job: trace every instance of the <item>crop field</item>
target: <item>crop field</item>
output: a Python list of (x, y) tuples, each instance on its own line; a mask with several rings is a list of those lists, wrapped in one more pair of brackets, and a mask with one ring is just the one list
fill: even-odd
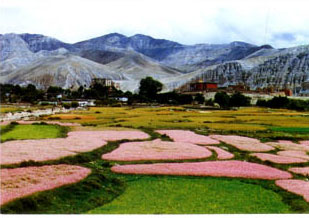
[(34, 139), (53, 138), (61, 137), (65, 137), (66, 135), (67, 129), (63, 127), (61, 127), (57, 125), (8, 125), (6, 126), (1, 126), (1, 142), (4, 142), (10, 140)]
[(249, 107), (236, 110), (206, 110), (187, 107), (152, 107), (91, 107), (86, 110), (77, 110), (67, 113), (40, 117), (36, 122), (23, 122), (1, 125), (1, 213), (10, 214), (220, 214), (309, 213), (309, 113), (286, 110)]

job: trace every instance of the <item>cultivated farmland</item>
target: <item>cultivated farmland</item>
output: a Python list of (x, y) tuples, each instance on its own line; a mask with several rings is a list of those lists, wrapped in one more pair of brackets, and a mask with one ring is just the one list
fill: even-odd
[(1, 126), (1, 213), (61, 214), (65, 213), (116, 214), (174, 214), (267, 213), (309, 213), (308, 195), (309, 141), (308, 129), (309, 113), (279, 109), (253, 108), (241, 108), (237, 110), (204, 110), (185, 107), (91, 107), (87, 110), (77, 110), (67, 113), (40, 117), (34, 121), (24, 121), (10, 124), (5, 122)]

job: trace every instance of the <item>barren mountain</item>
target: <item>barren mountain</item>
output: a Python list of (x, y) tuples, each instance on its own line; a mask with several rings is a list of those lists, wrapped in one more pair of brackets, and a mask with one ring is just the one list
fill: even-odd
[(129, 37), (115, 33), (72, 44), (65, 43), (53, 38), (36, 34), (8, 34), (0, 35), (0, 83), (24, 84), (33, 83), (39, 87), (44, 88), (53, 85), (69, 88), (84, 85), (88, 86), (92, 78), (96, 77), (103, 78), (110, 78), (119, 82), (123, 90), (137, 91), (139, 80), (150, 75), (164, 84), (164, 90), (171, 90), (191, 81), (202, 78), (207, 81), (218, 82), (220, 86), (226, 86), (231, 84), (244, 83), (253, 88), (272, 86), (283, 87), (299, 88), (302, 82), (309, 79), (309, 46), (301, 46), (283, 49), (275, 49), (268, 45), (258, 46), (242, 42), (233, 42), (229, 44), (208, 44), (184, 45), (164, 39), (155, 39), (149, 36), (139, 34)]

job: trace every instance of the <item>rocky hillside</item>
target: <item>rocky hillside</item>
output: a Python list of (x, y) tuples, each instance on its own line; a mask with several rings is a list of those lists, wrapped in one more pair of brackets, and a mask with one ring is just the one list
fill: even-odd
[(288, 52), (286, 51), (274, 53), (270, 56), (260, 57), (260, 56), (243, 59), (239, 61), (227, 62), (202, 69), (191, 73), (178, 79), (169, 80), (170, 86), (176, 87), (197, 80), (201, 79), (205, 81), (217, 82), (221, 87), (242, 83), (251, 87), (251, 89), (262, 88), (271, 86), (281, 88), (289, 88), (293, 90), (298, 89), (301, 87), (302, 82), (309, 80), (309, 47), (308, 45), (307, 50), (303, 47), (299, 50), (292, 48), (293, 52)]
[(0, 35), (0, 83), (26, 84), (32, 83), (44, 89), (50, 85), (62, 86), (66, 88), (77, 87), (81, 85), (89, 85), (92, 78), (96, 77), (113, 79), (120, 83), (123, 90), (137, 91), (139, 80), (147, 76), (151, 76), (161, 81), (164, 85), (164, 90), (171, 90), (196, 79), (203, 79), (207, 81), (218, 82), (220, 87), (242, 82), (253, 88), (272, 86), (298, 88), (304, 80), (309, 80), (309, 46), (302, 46), (284, 49), (275, 49), (268, 45), (258, 46), (242, 42), (234, 42), (227, 44), (208, 44), (184, 45), (167, 40), (154, 38), (139, 34), (129, 37), (114, 33), (73, 44), (65, 43), (53, 38), (37, 34), (8, 34)]

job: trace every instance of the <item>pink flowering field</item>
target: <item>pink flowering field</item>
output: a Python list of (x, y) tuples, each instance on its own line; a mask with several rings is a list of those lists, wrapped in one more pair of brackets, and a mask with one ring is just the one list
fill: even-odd
[(288, 169), (289, 171), (294, 173), (303, 175), (304, 176), (309, 176), (309, 167), (293, 167)]
[(214, 146), (206, 146), (207, 149), (208, 147), (208, 149), (216, 152), (217, 154), (217, 158), (220, 159), (232, 159), (234, 156), (235, 155), (229, 152), (224, 150), (224, 149)]
[(0, 162), (3, 166), (3, 164), (14, 164), (22, 162), (31, 160), (36, 161), (42, 161), (53, 160), (68, 156), (76, 155), (78, 153), (82, 152), (86, 152), (94, 150), (103, 146), (108, 143), (105, 141), (111, 141), (125, 139), (144, 139), (150, 137), (146, 133), (139, 131), (75, 131), (73, 132), (69, 132), (67, 138), (46, 139), (32, 140), (18, 140), (5, 142), (1, 144)]
[(157, 140), (140, 142), (132, 142), (124, 143), (120, 144), (119, 148), (118, 148), (110, 153), (102, 155), (102, 159), (108, 160), (121, 161), (126, 161), (149, 160), (170, 160), (187, 159), (191, 159), (206, 158), (211, 156), (213, 154), (209, 150), (203, 147), (189, 143), (183, 142), (174, 142), (162, 141), (158, 138)]
[(294, 157), (304, 159), (308, 161), (309, 161), (309, 156), (305, 151), (291, 150), (284, 150), (286, 151), (281, 151), (277, 152), (278, 155), (290, 157)]
[(303, 145), (309, 146), (309, 140), (304, 140), (306, 141), (300, 141), (299, 143)]
[(277, 180), (275, 183), (275, 184), (283, 189), (293, 193), (299, 195), (303, 196), (306, 201), (309, 202), (309, 182), (307, 181), (292, 179), (288, 179), (290, 180)]
[(281, 149), (286, 150), (297, 150), (309, 152), (309, 146), (308, 141), (301, 141), (300, 144), (295, 143), (290, 141), (284, 140), (280, 140), (276, 142), (269, 142), (265, 144)]
[(252, 156), (254, 156), (263, 161), (269, 161), (274, 163), (283, 164), (301, 163), (303, 163), (307, 162), (307, 160), (295, 157), (284, 156), (280, 155), (271, 154), (261, 153), (253, 153)]
[(103, 131), (97, 131), (97, 132), (103, 140), (108, 141), (114, 141), (127, 139), (128, 140), (149, 139), (147, 138), (151, 137), (147, 134), (141, 131), (136, 130), (122, 131), (107, 130)]
[(126, 165), (122, 165), (114, 166), (111, 168), (113, 172), (127, 174), (134, 174), (169, 175), (179, 175), (202, 176), (229, 177), (260, 179), (270, 180), (279, 179), (288, 179), (293, 177), (290, 173), (267, 166), (259, 164), (246, 162), (242, 161), (232, 161), (215, 161), (203, 162), (181, 163), (169, 163), (147, 164)]
[(46, 139), (32, 140), (21, 140), (11, 141), (5, 142), (1, 144), (1, 161), (0, 159), (1, 164), (14, 164), (22, 162), (31, 160), (36, 161), (42, 161), (53, 160), (58, 159), (62, 157), (75, 155), (80, 152), (85, 152), (93, 150), (103, 146), (103, 145), (108, 144), (95, 132), (87, 132), (77, 131), (75, 132), (69, 132), (67, 138)]
[(271, 146), (260, 142), (259, 140), (252, 138), (240, 136), (230, 135), (210, 135), (211, 138), (221, 141), (227, 144), (229, 144), (241, 150), (247, 151), (260, 152), (264, 152), (273, 150), (275, 149)]
[(87, 177), (91, 172), (91, 170), (83, 167), (78, 166), (68, 165), (60, 164), (62, 165), (55, 165), (35, 167), (30, 167), (10, 169), (1, 169), (1, 196), (0, 205), (7, 203), (15, 199), (27, 196), (37, 192), (54, 189), (61, 186), (78, 182), (83, 179)]
[(188, 130), (159, 130), (155, 131), (163, 135), (164, 134), (168, 136), (176, 142), (186, 142), (196, 144), (206, 145), (211, 144), (220, 144), (220, 142), (211, 138), (208, 136), (200, 135)]

